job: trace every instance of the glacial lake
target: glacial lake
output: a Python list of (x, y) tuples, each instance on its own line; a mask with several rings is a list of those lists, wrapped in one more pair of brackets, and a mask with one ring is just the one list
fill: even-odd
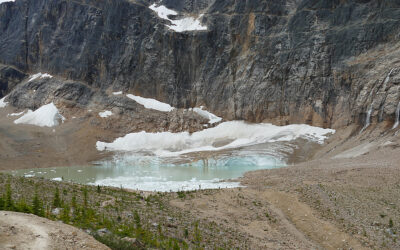
[(121, 187), (135, 190), (152, 191), (173, 191), (203, 189), (228, 188), (240, 187), (240, 183), (232, 179), (240, 178), (245, 172), (263, 169), (268, 169), (281, 167), (286, 164), (273, 156), (246, 151), (232, 155), (231, 153), (194, 160), (189, 160), (180, 158), (166, 159), (154, 156), (134, 155), (119, 155), (110, 160), (98, 162), (93, 166), (83, 166), (27, 169), (11, 171), (14, 176), (37, 177), (41, 177), (57, 181), (69, 181), (82, 184), (86, 184), (106, 186)]

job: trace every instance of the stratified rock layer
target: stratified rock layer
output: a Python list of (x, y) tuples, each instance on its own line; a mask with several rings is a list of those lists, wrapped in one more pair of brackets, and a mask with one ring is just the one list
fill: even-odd
[[(227, 0), (223, 1), (207, 0), (164, 0), (163, 4), (181, 14), (178, 18), (187, 15), (197, 16), (203, 13), (202, 22), (209, 28), (205, 31), (174, 32), (165, 25), (168, 21), (161, 19), (148, 7), (154, 1), (126, 0), (18, 0), (0, 5), (0, 62), (14, 67), (23, 72), (46, 72), (71, 80), (84, 82), (95, 89), (123, 90), (127, 92), (158, 99), (183, 108), (204, 105), (209, 110), (227, 119), (244, 119), (250, 121), (272, 121), (279, 124), (304, 123), (327, 127), (340, 127), (354, 122), (363, 123), (368, 110), (372, 109), (372, 122), (387, 120), (393, 122), (400, 97), (399, 85), (400, 77), (400, 2), (396, 0), (379, 1), (357, 0), (342, 1), (336, 0)], [(71, 97), (75, 101), (83, 98)]]

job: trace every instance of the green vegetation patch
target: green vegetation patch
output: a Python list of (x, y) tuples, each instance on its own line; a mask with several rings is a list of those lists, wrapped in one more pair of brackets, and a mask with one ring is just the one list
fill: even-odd
[[(195, 192), (163, 193), (152, 193), (136, 192), (117, 188), (79, 185), (72, 183), (51, 181), (41, 178), (33, 178), (15, 177), (0, 173), (0, 210), (6, 210), (33, 214), (53, 220), (60, 220), (67, 224), (80, 228), (92, 235), (99, 241), (113, 249), (146, 249), (150, 248), (165, 249), (224, 249), (247, 248), (247, 241), (240, 236), (229, 230), (220, 227), (214, 223), (204, 220), (198, 220), (184, 211), (170, 205), (171, 200), (193, 199)], [(230, 235), (229, 239), (225, 237), (228, 233)]]

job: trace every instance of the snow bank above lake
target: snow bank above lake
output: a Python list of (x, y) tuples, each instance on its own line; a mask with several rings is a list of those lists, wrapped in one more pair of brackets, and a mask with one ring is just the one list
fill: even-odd
[(150, 9), (157, 13), (158, 16), (163, 19), (171, 22), (171, 25), (165, 25), (169, 28), (177, 32), (192, 31), (196, 31), (207, 30), (207, 26), (203, 26), (200, 21), (203, 15), (199, 15), (199, 18), (187, 17), (181, 19), (175, 20), (169, 18), (170, 14), (175, 16), (179, 14), (175, 11), (170, 9), (162, 5), (156, 6), (158, 5), (154, 4), (148, 7), (150, 8)]
[[(97, 141), (96, 146), (99, 151), (107, 150), (114, 151), (148, 151), (160, 156), (176, 156), (182, 154), (193, 152), (208, 151), (215, 151), (225, 149), (235, 148), (269, 142), (286, 141), (291, 141), (298, 138), (302, 138), (322, 144), (327, 137), (327, 135), (335, 132), (335, 130), (309, 126), (310, 125), (299, 125), (277, 126), (270, 124), (249, 124), (242, 121), (232, 121), (219, 124), (218, 126), (190, 134), (188, 132), (174, 133), (169, 132), (155, 133), (148, 133), (143, 131), (138, 133), (130, 133), (123, 137), (117, 139), (111, 143)], [(225, 146), (218, 147), (214, 146), (221, 143)]]
[(56, 126), (59, 124), (59, 120), (60, 120), (64, 121), (65, 119), (59, 112), (54, 103), (50, 103), (41, 107), (35, 111), (33, 112), (30, 110), (24, 115), (18, 119), (13, 122), (16, 124), (26, 124), (38, 126), (43, 127), (51, 127)]
[(131, 94), (127, 94), (127, 97), (133, 100), (142, 105), (146, 108), (148, 109), (152, 109), (157, 110), (163, 112), (169, 112), (173, 110), (174, 110), (174, 108), (168, 104), (166, 103), (161, 102), (157, 100), (149, 98), (145, 98), (138, 96), (133, 95)]
[(30, 77), (28, 81), (29, 82), (39, 78), (52, 78), (53, 76), (49, 74), (45, 73), (38, 73), (36, 74), (35, 74), (31, 76)]

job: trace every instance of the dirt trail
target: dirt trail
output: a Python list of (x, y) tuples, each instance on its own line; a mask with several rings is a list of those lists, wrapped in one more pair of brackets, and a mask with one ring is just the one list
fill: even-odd
[(109, 248), (98, 242), (92, 237), (83, 232), (78, 229), (60, 222), (51, 221), (47, 219), (35, 216), (36, 215), (18, 213), (5, 211), (0, 211), (0, 249), (36, 249), (40, 250), (53, 249), (95, 249), (104, 250)]
[(190, 211), (196, 216), (201, 218), (206, 219), (236, 230), (245, 235), (249, 240), (252, 249), (364, 249), (357, 239), (346, 234), (332, 224), (317, 217), (309, 206), (299, 201), (295, 195), (270, 189), (261, 191), (249, 188), (240, 189), (224, 190), (210, 194), (197, 196), (193, 199), (171, 201), (171, 205)]
[[(336, 227), (330, 223), (315, 216), (313, 210), (308, 206), (298, 200), (296, 196), (288, 193), (269, 190), (262, 193), (265, 198), (273, 204), (269, 207), (277, 213), (280, 213), (288, 219), (297, 230), (305, 235), (305, 236), (325, 249), (366, 249), (357, 240), (342, 232)], [(298, 239), (304, 240), (299, 233)]]

